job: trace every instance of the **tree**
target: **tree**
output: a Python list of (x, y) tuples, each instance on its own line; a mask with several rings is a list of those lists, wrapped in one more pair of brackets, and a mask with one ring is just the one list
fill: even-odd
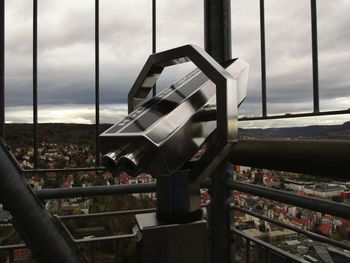
[(263, 184), (263, 174), (260, 172), (259, 172), (255, 174), (254, 181), (255, 184)]

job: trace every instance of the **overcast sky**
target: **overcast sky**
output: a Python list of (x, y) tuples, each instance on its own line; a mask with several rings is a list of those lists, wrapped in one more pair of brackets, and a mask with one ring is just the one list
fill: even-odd
[[(39, 122), (69, 122), (94, 123), (94, 0), (39, 0), (38, 61)], [(265, 0), (266, 24), (266, 45), (268, 108), (269, 114), (303, 112), (312, 111), (312, 72), (311, 49), (310, 0)], [(151, 51), (151, 0), (100, 0), (100, 65), (101, 121), (115, 123), (126, 114), (126, 95)], [(350, 9), (350, 0), (323, 0), (318, 2), (320, 102), (322, 110), (350, 109), (350, 80), (348, 72), (350, 57), (350, 20), (348, 16)], [(14, 0), (6, 0), (6, 118), (7, 122), (31, 122), (32, 84), (32, 1)], [(233, 54), (247, 61), (250, 65), (248, 96), (240, 111), (241, 115), (255, 116), (261, 114), (261, 98), (259, 14), (259, 0), (233, 0), (232, 5), (232, 16)], [(190, 43), (203, 46), (203, 0), (159, 0), (157, 6), (157, 49), (160, 51)], [(190, 70), (191, 65), (167, 69), (159, 86), (163, 88)], [(315, 124), (315, 119), (305, 118), (291, 124), (288, 120), (250, 123), (249, 126), (298, 125)], [(350, 116), (322, 117), (322, 123), (345, 122)]]

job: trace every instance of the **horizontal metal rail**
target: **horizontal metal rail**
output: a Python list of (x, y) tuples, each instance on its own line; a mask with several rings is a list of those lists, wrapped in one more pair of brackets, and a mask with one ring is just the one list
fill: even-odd
[[(71, 215), (57, 216), (58, 218), (62, 220), (81, 219), (85, 219), (101, 217), (111, 217), (129, 215), (133, 215), (138, 214), (155, 212), (156, 210), (156, 208), (147, 208), (149, 209), (145, 209), (125, 210), (120, 211), (104, 212), (87, 214)], [(207, 204), (202, 204), (201, 206), (202, 208), (207, 206)]]
[[(242, 139), (237, 142), (230, 156), (231, 163), (259, 168), (271, 169), (285, 171), (324, 176), (329, 178), (340, 179), (338, 178), (350, 179), (350, 166), (346, 165), (348, 161), (348, 156), (350, 156), (350, 140), (325, 140), (297, 139), (285, 140), (263, 139)], [(87, 167), (85, 168), (49, 169), (23, 170), (23, 173), (27, 173), (68, 172), (99, 171), (105, 171), (106, 167)]]
[(131, 234), (117, 235), (109, 236), (97, 237), (89, 238), (77, 239), (73, 239), (74, 243), (76, 244), (89, 243), (93, 243), (107, 241), (123, 240), (128, 239), (135, 238), (136, 236), (135, 232)]
[(262, 240), (251, 236), (237, 229), (231, 229), (232, 232), (246, 239), (254, 242), (268, 250), (273, 251), (278, 254), (282, 256), (292, 260), (296, 262), (307, 263), (309, 262), (300, 258), (295, 256), (281, 249), (266, 242)]
[(106, 171), (108, 170), (104, 167), (81, 167), (79, 168), (70, 168), (52, 169), (21, 169), (22, 173), (49, 173), (53, 172), (58, 173), (80, 172), (93, 171)]
[(282, 222), (252, 211), (242, 208), (238, 206), (230, 205), (231, 209), (233, 209), (252, 216), (263, 220), (293, 231), (300, 233), (313, 239), (321, 242), (330, 244), (343, 249), (350, 250), (350, 245), (321, 235), (317, 234), (313, 232), (296, 227)]
[(63, 220), (80, 219), (84, 219), (100, 217), (111, 217), (118, 216), (131, 215), (145, 213), (155, 212), (157, 210), (154, 208), (150, 208), (148, 209), (144, 209), (130, 210), (120, 211), (106, 212), (96, 213), (86, 214), (74, 215), (70, 215), (58, 216), (59, 219)]
[(75, 244), (88, 243), (93, 243), (106, 241), (119, 240), (123, 240), (128, 239), (135, 238), (137, 233), (135, 232), (128, 234), (124, 234), (108, 236), (98, 237), (85, 238), (81, 239), (76, 239), (74, 238), (69, 230), (59, 217), (56, 217), (58, 222), (59, 222), (63, 230), (68, 234)]
[(0, 246), (0, 251), (5, 251), (19, 249), (25, 248), (27, 247), (26, 244), (22, 243), (24, 244), (18, 244), (6, 245)]
[[(350, 167), (347, 163), (348, 156), (350, 156), (350, 140), (326, 140), (296, 139), (286, 140), (264, 139), (242, 139), (237, 142), (230, 156), (231, 163), (254, 167), (310, 174), (324, 176), (331, 178), (342, 178), (349, 179), (350, 171)], [(24, 174), (36, 172), (40, 173), (53, 172), (69, 172), (92, 171), (106, 171), (105, 167), (87, 167), (83, 168), (51, 169), (22, 170)]]
[[(64, 220), (87, 219), (91, 218), (104, 217), (108, 217), (121, 216), (155, 212), (157, 210), (154, 208), (150, 208), (148, 209), (142, 209), (128, 210), (120, 211), (106, 212), (86, 214), (75, 215), (71, 215), (57, 216), (63, 226), (64, 225), (61, 221)], [(89, 243), (106, 241), (127, 239), (135, 237), (135, 233), (131, 234), (119, 235), (112, 236), (108, 236), (92, 238), (78, 239), (73, 239), (75, 243)], [(0, 246), (0, 251), (13, 250), (13, 249), (26, 248), (26, 244), (14, 244), (10, 245)], [(64, 226), (65, 231), (69, 230)], [(207, 205), (202, 205), (203, 208)]]
[[(348, 205), (311, 197), (300, 196), (296, 194), (280, 190), (235, 181), (231, 181), (227, 184), (230, 189), (244, 192), (270, 199), (290, 204), (308, 209), (313, 210), (347, 219), (350, 219), (350, 206)], [(79, 187), (67, 189), (52, 189), (36, 190), (35, 192), (39, 199), (52, 199), (69, 198), (120, 194), (147, 193), (155, 191), (156, 183), (151, 183), (149, 184), (138, 184), (126, 185), (106, 186), (84, 187)]]
[(233, 164), (243, 165), (253, 167), (270, 169), (293, 172), (323, 176), (336, 179), (341, 178), (350, 179), (350, 166), (347, 161), (350, 155), (350, 140), (299, 140), (295, 139), (287, 140), (263, 139), (244, 139), (237, 142), (230, 155), (230, 159)]
[[(34, 192), (38, 198), (43, 200), (48, 199), (61, 199), (68, 198), (89, 197), (111, 195), (136, 194), (139, 193), (151, 193), (156, 191), (156, 183), (146, 183), (142, 184), (129, 184), (115, 185), (111, 185), (84, 187), (62, 188), (54, 188), (40, 189), (34, 190)], [(210, 186), (209, 181), (206, 181), (201, 184), (201, 188), (209, 188)]]
[(331, 215), (350, 220), (350, 205), (330, 201), (311, 197), (302, 196), (292, 193), (284, 191), (256, 185), (234, 181), (230, 181), (228, 184), (230, 189), (255, 195), (265, 198), (280, 202), (285, 203), (315, 211)]
[(140, 193), (146, 193), (155, 192), (156, 188), (156, 183), (150, 183), (148, 184), (133, 184), (119, 185), (101, 186), (83, 187), (63, 188), (59, 188), (36, 190), (34, 191), (39, 199), (59, 199), (70, 198), (85, 197), (89, 197), (107, 195), (118, 195)]

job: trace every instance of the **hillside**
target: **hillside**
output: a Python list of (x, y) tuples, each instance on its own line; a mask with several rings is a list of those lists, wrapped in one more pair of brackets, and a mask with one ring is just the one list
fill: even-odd
[(288, 138), (294, 138), (317, 139), (335, 139), (350, 140), (350, 122), (346, 122), (341, 125), (318, 125), (302, 127), (277, 128), (255, 129), (240, 129), (239, 131), (240, 137), (259, 138), (279, 138), (283, 139)]
[[(39, 124), (38, 131), (38, 140), (39, 142), (43, 141), (53, 143), (62, 144), (93, 145), (95, 138), (95, 125), (77, 124), (67, 124), (55, 123), (53, 124)], [(33, 144), (33, 126), (30, 124), (6, 124), (5, 129), (5, 139), (8, 144), (13, 147), (23, 146), (27, 146)], [(100, 132), (102, 132), (112, 125), (109, 124), (100, 124)]]
[[(301, 127), (281, 128), (251, 129), (239, 129), (239, 136), (242, 138), (294, 138), (321, 139), (341, 139), (350, 140), (350, 122), (347, 122), (341, 125), (326, 125)], [(39, 124), (38, 133), (39, 142), (42, 141), (60, 144), (76, 144), (93, 145), (95, 138), (95, 125), (79, 124), (65, 124), (56, 123), (52, 124)], [(31, 124), (6, 124), (5, 130), (6, 136), (6, 142), (13, 147), (32, 145), (33, 129)], [(108, 124), (101, 124), (100, 128), (100, 132), (102, 132), (112, 125)]]

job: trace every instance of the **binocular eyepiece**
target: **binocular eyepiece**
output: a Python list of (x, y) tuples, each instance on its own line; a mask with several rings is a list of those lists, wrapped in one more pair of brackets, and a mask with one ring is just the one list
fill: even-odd
[(133, 153), (126, 153), (119, 150), (115, 150), (117, 151), (112, 151), (104, 155), (103, 154), (102, 161), (103, 163), (106, 168), (111, 171), (116, 171), (114, 170), (118, 169), (125, 172), (129, 175), (133, 177), (135, 177), (139, 175), (140, 171), (138, 164), (137, 154)]

